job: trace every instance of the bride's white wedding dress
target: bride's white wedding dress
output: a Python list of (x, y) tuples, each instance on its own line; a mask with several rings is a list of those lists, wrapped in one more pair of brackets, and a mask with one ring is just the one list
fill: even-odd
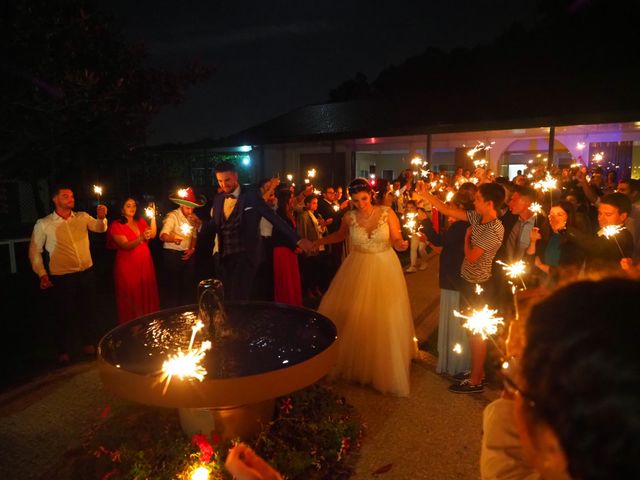
[(355, 210), (346, 213), (351, 243), (350, 253), (342, 264), (321, 302), (318, 311), (333, 321), (338, 328), (338, 358), (331, 376), (350, 380), (369, 385), (381, 392), (402, 396), (409, 396), (409, 375), (411, 360), (418, 353), (414, 338), (414, 327), (405, 280), (400, 262), (391, 245), (388, 219), (389, 207), (378, 207), (374, 213), (379, 218), (368, 229), (357, 222)]

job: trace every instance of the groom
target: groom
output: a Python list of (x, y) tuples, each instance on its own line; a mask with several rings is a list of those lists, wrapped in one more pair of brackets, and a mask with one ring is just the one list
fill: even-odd
[(301, 239), (291, 227), (268, 206), (261, 196), (259, 190), (251, 187), (240, 186), (234, 164), (225, 161), (217, 164), (214, 170), (217, 180), (222, 191), (215, 199), (213, 205), (213, 218), (223, 270), (222, 278), (225, 288), (225, 297), (230, 300), (248, 300), (251, 292), (260, 261), (260, 235), (259, 224), (262, 217), (271, 223), (275, 229), (284, 235), (293, 250), (297, 245), (306, 252), (313, 252), (313, 244), (305, 239)]

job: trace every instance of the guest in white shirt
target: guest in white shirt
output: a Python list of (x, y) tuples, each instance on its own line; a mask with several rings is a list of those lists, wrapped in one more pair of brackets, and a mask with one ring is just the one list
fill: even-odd
[[(94, 354), (97, 337), (96, 323), (93, 317), (95, 294), (95, 280), (92, 268), (93, 264), (90, 252), (88, 230), (102, 234), (107, 231), (106, 206), (98, 205), (96, 211), (97, 219), (84, 212), (74, 212), (75, 201), (73, 191), (68, 186), (60, 185), (52, 190), (52, 201), (55, 207), (54, 213), (37, 220), (34, 227), (29, 248), (29, 258), (34, 272), (38, 275), (41, 290), (52, 289), (54, 304), (54, 314), (56, 318), (55, 338), (59, 363), (69, 363), (71, 354), (78, 353), (77, 343), (81, 340), (84, 354)], [(44, 249), (49, 256), (48, 270), (42, 255)]]
[(162, 288), (163, 292), (161, 302), (164, 307), (168, 308), (195, 303), (197, 288), (196, 266), (194, 254), (196, 246), (198, 231), (201, 225), (201, 221), (193, 212), (194, 208), (202, 207), (206, 202), (202, 199), (196, 197), (191, 187), (180, 190), (168, 199), (180, 206), (166, 215), (159, 237), (164, 244), (162, 254), (163, 262)]

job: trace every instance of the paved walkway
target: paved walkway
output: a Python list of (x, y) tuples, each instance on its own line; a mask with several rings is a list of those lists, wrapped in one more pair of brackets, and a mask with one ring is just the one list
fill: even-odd
[[(498, 392), (486, 388), (485, 393), (476, 395), (452, 395), (447, 390), (449, 382), (434, 372), (435, 359), (427, 354), (413, 363), (411, 375), (411, 397), (397, 398), (381, 395), (370, 389), (344, 384), (337, 384), (344, 395), (361, 413), (368, 427), (354, 479), (372, 478), (373, 471), (391, 464), (390, 470), (376, 477), (386, 479), (413, 479), (456, 480), (477, 479), (479, 475), (479, 447), (481, 435), (481, 417), (484, 406), (497, 397)], [(0, 479), (44, 479), (48, 468), (59, 460), (66, 451), (78, 446), (81, 435), (98, 417), (104, 406), (118, 401), (103, 389), (93, 362), (77, 365), (55, 372), (0, 397)], [(425, 341), (437, 326), (438, 310), (437, 257), (430, 259), (429, 268), (406, 276), (419, 341)]]

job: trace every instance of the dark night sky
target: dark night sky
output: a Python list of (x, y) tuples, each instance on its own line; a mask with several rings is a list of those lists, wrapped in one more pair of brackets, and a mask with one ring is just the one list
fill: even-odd
[(239, 131), (304, 105), (327, 101), (330, 90), (360, 71), (372, 82), (383, 68), (400, 62), (432, 45), (446, 50), (456, 47), (471, 47), (489, 42), (516, 20), (528, 27), (538, 19), (534, 0), (430, 0), (416, 1), (398, 0), (379, 2), (355, 0), (241, 1), (195, 1), (103, 0), (102, 8), (120, 20), (131, 40), (142, 41), (155, 64), (170, 67), (195, 59), (216, 67), (217, 71), (209, 80), (190, 89), (185, 102), (177, 107), (168, 107), (154, 120), (148, 140), (149, 144), (192, 141), (223, 136)]

